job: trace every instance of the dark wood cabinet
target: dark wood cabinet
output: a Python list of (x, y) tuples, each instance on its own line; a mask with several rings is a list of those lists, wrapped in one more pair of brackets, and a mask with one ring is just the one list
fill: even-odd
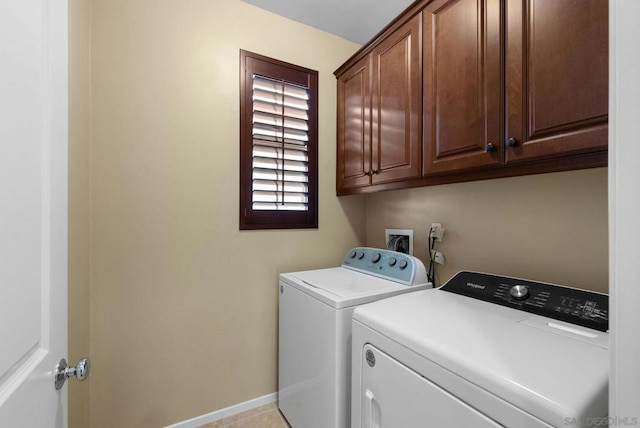
[(371, 56), (366, 56), (352, 66), (338, 78), (337, 117), (337, 190), (360, 187), (370, 184), (371, 123), (370, 119), (371, 89)]
[(603, 166), (607, 161), (608, 79), (608, 2), (604, 0), (421, 0), (416, 2), (335, 72), (338, 79), (338, 116), (337, 191), (338, 195)]
[(568, 155), (607, 150), (608, 101), (608, 2), (601, 0), (541, 0), (533, 1), (509, 0), (507, 4), (506, 51), (506, 138), (505, 163), (509, 164)]
[(337, 176), (337, 191), (345, 189), (421, 177), (422, 158), (421, 125), (422, 119), (421, 19), (418, 14), (398, 28), (380, 42), (367, 54), (351, 65), (344, 72), (338, 73)]
[(466, 170), (470, 168), (501, 164), (503, 155), (502, 134), (502, 89), (501, 8), (499, 0), (436, 0), (428, 5), (423, 12), (424, 80), (424, 175)]
[(421, 130), (422, 102), (421, 98), (422, 84), (421, 17), (417, 15), (385, 39), (372, 50), (372, 163), (371, 180), (373, 184), (404, 179), (421, 177), (422, 149)]

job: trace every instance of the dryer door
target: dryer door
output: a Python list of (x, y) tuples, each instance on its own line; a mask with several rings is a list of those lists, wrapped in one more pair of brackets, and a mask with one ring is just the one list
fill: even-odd
[(493, 428), (502, 426), (479, 412), (449, 393), (370, 344), (366, 344), (361, 355), (362, 379), (362, 388), (360, 395), (362, 402), (361, 428), (425, 427), (452, 428), (466, 427), (483, 428)]

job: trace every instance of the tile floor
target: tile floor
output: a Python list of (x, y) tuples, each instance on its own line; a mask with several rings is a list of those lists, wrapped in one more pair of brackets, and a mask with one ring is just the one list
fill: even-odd
[(204, 425), (202, 428), (290, 428), (284, 417), (280, 413), (276, 403), (275, 402), (231, 416), (215, 422)]

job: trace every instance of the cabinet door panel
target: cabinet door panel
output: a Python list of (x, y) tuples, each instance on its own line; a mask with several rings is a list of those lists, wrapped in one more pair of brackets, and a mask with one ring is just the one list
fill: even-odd
[(373, 166), (372, 183), (378, 183), (421, 176), (421, 80), (421, 18), (418, 14), (373, 50), (372, 55), (373, 62), (372, 107), (373, 118), (372, 127), (372, 154)]
[(524, 161), (603, 150), (607, 148), (608, 94), (608, 2), (601, 0), (510, 0), (507, 5), (508, 15), (507, 76), (507, 125), (506, 138), (516, 138), (518, 145), (506, 148), (506, 160), (508, 164)]
[(349, 70), (345, 75), (341, 76), (338, 81), (337, 170), (337, 190), (367, 185), (370, 183), (370, 146), (371, 142), (370, 111), (370, 75), (371, 69), (369, 55)]
[[(502, 123), (501, 23), (500, 0), (440, 0), (428, 5), (424, 12), (424, 143), (424, 170), (426, 175), (491, 165), (499, 165), (502, 161), (501, 127)], [(485, 151), (490, 142), (494, 150)]]

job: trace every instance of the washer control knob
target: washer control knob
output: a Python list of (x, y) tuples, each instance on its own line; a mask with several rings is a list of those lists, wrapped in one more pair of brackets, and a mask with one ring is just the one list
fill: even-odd
[(406, 268), (408, 265), (407, 261), (405, 260), (401, 260), (399, 263), (399, 267), (401, 270)]
[(355, 258), (356, 256), (356, 251), (351, 251), (349, 255), (350, 258)]
[(357, 257), (359, 259), (363, 259), (365, 254), (363, 253), (365, 252), (360, 252), (362, 251), (358, 252)]
[(393, 267), (397, 263), (397, 259), (394, 257), (390, 257), (392, 258), (389, 258), (388, 262), (389, 266)]
[(528, 298), (529, 296), (529, 288), (525, 285), (516, 285), (512, 287), (511, 288), (509, 294), (516, 300), (524, 300)]
[(380, 253), (374, 253), (372, 257), (372, 262), (375, 263), (379, 262), (381, 258), (381, 257)]

